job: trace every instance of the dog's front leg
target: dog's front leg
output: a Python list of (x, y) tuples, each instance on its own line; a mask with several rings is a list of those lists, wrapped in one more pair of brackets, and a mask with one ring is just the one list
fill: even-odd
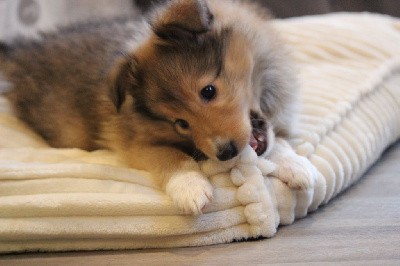
[(295, 153), (295, 152), (289, 143), (285, 139), (277, 137), (269, 159), (276, 164), (276, 168), (272, 175), (278, 178), (283, 182), (287, 184), (290, 188), (297, 189), (305, 189), (312, 188), (314, 184), (317, 177), (317, 172), (316, 168), (312, 165), (308, 159)]
[(129, 150), (128, 160), (130, 165), (135, 168), (147, 170), (153, 175), (161, 178), (161, 182), (164, 190), (172, 199), (175, 204), (183, 213), (197, 215), (201, 214), (204, 207), (211, 201), (213, 194), (213, 188), (205, 175), (200, 170), (198, 163), (194, 161), (191, 157), (180, 151), (171, 147), (147, 146), (137, 146)]

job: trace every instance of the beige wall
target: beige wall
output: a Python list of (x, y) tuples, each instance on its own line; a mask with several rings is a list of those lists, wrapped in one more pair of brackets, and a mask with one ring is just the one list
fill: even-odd
[(112, 16), (126, 14), (133, 12), (134, 8), (131, 0), (0, 0), (0, 39), (7, 41), (18, 35), (31, 36), (35, 36), (38, 30), (48, 30), (53, 28), (57, 25), (62, 25), (87, 19), (110, 17)]
[[(269, 7), (277, 17), (283, 18), (286, 17), (299, 16), (315, 14), (320, 14), (339, 11), (351, 11), (355, 12), (364, 11), (387, 14), (400, 17), (400, 0), (253, 0)], [(152, 2), (162, 2), (167, 0), (136, 0), (137, 4), (146, 11)]]

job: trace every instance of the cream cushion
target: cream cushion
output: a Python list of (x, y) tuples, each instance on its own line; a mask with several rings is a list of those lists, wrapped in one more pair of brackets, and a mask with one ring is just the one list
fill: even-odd
[(206, 162), (201, 166), (214, 185), (214, 199), (203, 215), (195, 217), (182, 215), (176, 210), (171, 201), (157, 186), (156, 180), (145, 172), (127, 168), (111, 152), (105, 151), (88, 152), (75, 149), (52, 149), (41, 139), (14, 116), (4, 98), (0, 98), (0, 252), (90, 250), (190, 246), (224, 243), (242, 239), (273, 236), (280, 224), (288, 224), (325, 204), (358, 180), (362, 175), (379, 157), (385, 148), (400, 138), (400, 20), (385, 16), (366, 14), (333, 14), (274, 21), (293, 52), (293, 57), (297, 61), (301, 86), (302, 107), (300, 117), (299, 134), (293, 142), (298, 153), (307, 157), (318, 170), (318, 177), (315, 187), (307, 191), (294, 191), (278, 180), (268, 175), (275, 166), (264, 158), (257, 158), (251, 148), (245, 149), (236, 162), (222, 164)]

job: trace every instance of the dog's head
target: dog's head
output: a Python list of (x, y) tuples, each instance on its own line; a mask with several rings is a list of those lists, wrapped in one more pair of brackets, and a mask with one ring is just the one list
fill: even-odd
[(179, 135), (184, 139), (192, 141), (195, 147), (212, 159), (224, 161), (235, 157), (249, 142), (252, 132), (250, 117), (250, 96), (251, 78), (253, 63), (249, 48), (229, 27), (224, 27), (215, 19), (204, 1), (190, 0), (172, 0), (165, 6), (155, 11), (150, 21), (151, 33), (128, 57), (120, 67), (116, 76), (112, 97), (117, 108), (121, 106), (127, 93), (133, 95), (135, 111), (152, 120), (168, 122), (170, 126), (170, 130)]

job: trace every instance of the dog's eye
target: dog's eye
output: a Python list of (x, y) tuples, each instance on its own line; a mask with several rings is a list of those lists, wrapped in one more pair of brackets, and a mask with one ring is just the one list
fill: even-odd
[(175, 125), (181, 128), (182, 129), (186, 130), (190, 128), (188, 127), (190, 127), (188, 122), (185, 120), (181, 119), (177, 119), (175, 122)]
[(211, 101), (216, 95), (216, 89), (213, 85), (209, 85), (202, 89), (200, 93), (202, 98), (207, 101)]

